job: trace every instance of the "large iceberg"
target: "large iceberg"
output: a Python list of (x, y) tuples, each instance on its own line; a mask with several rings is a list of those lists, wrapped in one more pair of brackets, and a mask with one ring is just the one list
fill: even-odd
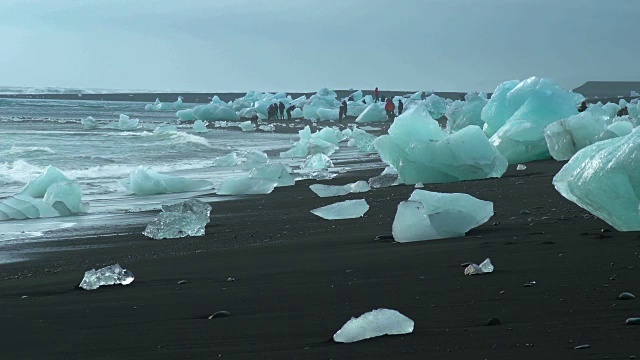
[(640, 231), (640, 128), (636, 128), (632, 133), (626, 136), (602, 141), (589, 146), (577, 152), (552, 180), (556, 189), (566, 198), (607, 222), (619, 231)]
[(379, 122), (383, 122), (388, 120), (384, 107), (384, 104), (381, 102), (377, 103), (372, 103), (357, 117), (355, 121), (356, 123)]
[(532, 77), (518, 84), (512, 88), (514, 82), (503, 83), (496, 89), (495, 94), (484, 108), (482, 114), (482, 118), (486, 123), (485, 132), (489, 135), (496, 131), (491, 137), (490, 141), (510, 163), (520, 163), (547, 158), (550, 156), (544, 134), (544, 127), (556, 121), (567, 118), (578, 113), (576, 105), (584, 98), (580, 95), (562, 89), (554, 80)]
[(557, 121), (550, 124), (544, 129), (544, 134), (549, 151), (553, 158), (560, 161), (570, 159), (577, 151), (597, 142), (619, 136), (616, 133), (608, 129), (605, 122), (595, 117), (589, 110), (581, 113), (562, 120)]
[(194, 191), (208, 189), (212, 188), (213, 184), (205, 180), (196, 180), (188, 179), (183, 177), (166, 175), (158, 173), (150, 169), (140, 166), (130, 174), (128, 179), (119, 180), (119, 183), (128, 190), (138, 195), (148, 195)]
[(87, 290), (94, 290), (101, 286), (113, 285), (118, 284), (127, 285), (133, 282), (135, 277), (131, 271), (122, 268), (119, 264), (108, 266), (97, 270), (93, 269), (86, 272), (79, 286), (79, 287)]
[(508, 165), (506, 160), (488, 140), (480, 128), (476, 126), (469, 126), (455, 133), (447, 135), (425, 110), (423, 105), (419, 105), (398, 116), (388, 131), (388, 135), (379, 136), (373, 143), (380, 154), (382, 160), (395, 168), (406, 184), (452, 182), (464, 180), (482, 179), (492, 177), (500, 177), (506, 170)]
[(363, 216), (369, 208), (367, 202), (363, 198), (358, 200), (347, 200), (312, 210), (312, 213), (324, 219), (330, 220), (358, 218)]
[(484, 107), (487, 103), (486, 94), (468, 93), (465, 97), (465, 102), (459, 101), (453, 102), (458, 106), (452, 106), (446, 111), (447, 121), (447, 132), (456, 132), (470, 125), (475, 125), (481, 127), (485, 124), (484, 123), (481, 118), (481, 113)]
[(162, 211), (158, 217), (148, 224), (143, 233), (146, 236), (154, 239), (179, 238), (189, 236), (201, 236), (205, 234), (205, 227), (209, 220), (211, 206), (196, 199), (190, 199), (183, 202), (172, 205), (162, 205)]
[(369, 185), (366, 181), (357, 181), (357, 182), (340, 186), (335, 186), (320, 184), (313, 184), (308, 187), (320, 197), (327, 197), (340, 196), (345, 195), (351, 193), (357, 193), (366, 192), (371, 189)]
[(375, 337), (386, 335), (394, 335), (407, 334), (413, 332), (414, 328), (414, 321), (397, 311), (388, 309), (377, 309), (366, 313), (356, 318), (352, 317), (344, 326), (333, 335), (333, 341), (341, 343), (351, 343)]
[(452, 194), (431, 192), (424, 190), (414, 190), (408, 201), (400, 202), (392, 227), (392, 233), (396, 242), (409, 242), (463, 236), (470, 230), (488, 221), (493, 215), (493, 203), (477, 199), (469, 195), (456, 193)]

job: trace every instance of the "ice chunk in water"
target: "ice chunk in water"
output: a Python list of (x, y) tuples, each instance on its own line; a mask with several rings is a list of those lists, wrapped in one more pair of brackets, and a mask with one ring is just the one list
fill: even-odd
[(250, 121), (246, 121), (238, 124), (238, 125), (242, 130), (244, 132), (251, 132), (256, 130), (256, 126)]
[(377, 122), (383, 122), (388, 120), (386, 113), (384, 109), (384, 104), (381, 102), (377, 103), (372, 103), (357, 117), (355, 121), (356, 123)]
[(289, 168), (281, 163), (266, 163), (258, 166), (252, 169), (249, 174), (249, 177), (255, 179), (264, 179), (277, 181), (277, 187), (287, 186), (291, 186), (295, 184), (295, 179), (291, 176)]
[(108, 266), (97, 270), (93, 269), (86, 272), (79, 286), (80, 287), (86, 290), (94, 290), (101, 286), (120, 284), (127, 285), (134, 281), (134, 274), (130, 271), (122, 268), (119, 264)]
[(204, 121), (200, 120), (196, 120), (193, 125), (193, 131), (197, 133), (205, 133), (209, 131), (206, 126), (208, 125), (208, 123)]
[(232, 195), (255, 194), (268, 194), (272, 192), (278, 183), (278, 181), (269, 179), (259, 178), (252, 178), (248, 176), (244, 176), (232, 179), (224, 180), (218, 189), (217, 194), (222, 195)]
[(28, 182), (26, 186), (19, 193), (25, 195), (35, 198), (42, 197), (46, 194), (48, 187), (57, 182), (65, 182), (71, 180), (67, 177), (54, 166), (48, 166), (43, 174), (40, 175), (36, 178)]
[(365, 199), (360, 199), (358, 200), (347, 200), (312, 210), (312, 213), (327, 220), (346, 219), (357, 218), (361, 217), (368, 211), (369, 207)]
[(494, 271), (494, 267), (491, 262), (490, 258), (486, 258), (480, 265), (475, 264), (471, 264), (465, 268), (464, 273), (466, 275), (479, 275), (493, 272)]
[(320, 153), (313, 155), (309, 155), (303, 163), (300, 168), (303, 169), (323, 169), (333, 167), (333, 164), (330, 158), (324, 154)]
[(414, 322), (409, 318), (395, 310), (385, 309), (377, 309), (366, 313), (357, 318), (352, 318), (339, 330), (334, 334), (333, 338), (335, 342), (344, 343), (351, 343), (375, 337), (386, 335), (394, 335), (407, 334), (413, 332), (414, 326)]
[(188, 179), (183, 177), (160, 174), (150, 169), (146, 169), (141, 166), (129, 175), (129, 179), (119, 180), (119, 183), (128, 190), (138, 195), (148, 195), (194, 191), (212, 188), (213, 184), (209, 181)]
[(196, 199), (190, 199), (181, 203), (162, 206), (162, 211), (155, 220), (149, 223), (143, 233), (146, 236), (154, 239), (177, 238), (189, 236), (201, 236), (205, 234), (205, 227), (209, 220), (209, 215), (211, 210), (211, 206)]
[(315, 193), (320, 197), (327, 197), (340, 196), (345, 195), (351, 193), (355, 193), (366, 192), (370, 190), (369, 184), (365, 181), (357, 181), (357, 182), (341, 186), (335, 186), (320, 184), (314, 184), (309, 186), (311, 190)]
[(197, 120), (194, 114), (193, 113), (193, 109), (186, 109), (184, 110), (180, 110), (176, 112), (176, 115), (180, 120), (185, 121), (193, 121)]
[(380, 154), (382, 160), (396, 169), (406, 184), (452, 182), (464, 180), (482, 179), (490, 177), (500, 177), (506, 171), (508, 164), (506, 160), (488, 140), (480, 128), (476, 126), (469, 126), (455, 133), (448, 135), (441, 129), (437, 122), (428, 115), (422, 106), (416, 106), (395, 119), (388, 131), (388, 135), (379, 136), (373, 143)]
[(532, 77), (518, 84), (512, 88), (513, 82), (507, 82), (504, 89), (500, 88), (505, 84), (500, 84), (495, 93), (499, 96), (493, 96), (483, 111), (482, 118), (488, 124), (484, 131), (490, 135), (495, 129), (490, 141), (510, 163), (525, 162), (548, 158), (550, 154), (544, 135), (544, 128), (554, 122), (578, 114), (576, 105), (582, 100), (582, 96), (562, 89), (553, 79), (543, 79)]
[(57, 210), (61, 215), (66, 216), (73, 214), (88, 212), (89, 207), (89, 203), (81, 201), (82, 195), (82, 191), (77, 181), (67, 180), (69, 181), (59, 181), (49, 186), (44, 196), (43, 201), (47, 203)]
[(619, 231), (640, 231), (640, 218), (638, 210), (640, 203), (640, 126), (629, 135), (599, 142), (578, 151), (564, 167), (556, 175), (553, 180), (554, 187), (566, 198), (607, 222)]
[(264, 164), (268, 162), (268, 155), (264, 152), (252, 150), (253, 151), (248, 151), (243, 154), (245, 160), (242, 164), (243, 169), (249, 170), (261, 164)]
[(238, 165), (238, 164), (245, 159), (238, 157), (238, 154), (235, 152), (233, 152), (221, 157), (217, 157), (214, 161), (214, 166), (221, 167), (229, 167)]
[(452, 194), (431, 192), (424, 190), (414, 190), (409, 200), (400, 203), (392, 226), (392, 233), (396, 242), (407, 242), (464, 236), (466, 232), (486, 222), (493, 214), (493, 203), (477, 199), (469, 195), (456, 193)]
[(85, 127), (83, 128), (89, 130), (96, 129), (98, 126), (96, 120), (92, 117), (90, 116), (86, 118), (81, 120), (81, 124)]
[(135, 118), (131, 120), (129, 116), (122, 114), (120, 114), (118, 123), (114, 125), (110, 126), (116, 128), (120, 130), (134, 130), (138, 128), (139, 123), (139, 119)]

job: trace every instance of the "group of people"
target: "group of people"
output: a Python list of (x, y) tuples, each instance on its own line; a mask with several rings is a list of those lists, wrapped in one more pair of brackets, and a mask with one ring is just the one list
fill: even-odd
[[(620, 117), (622, 116), (629, 115), (629, 112), (627, 106), (623, 107), (617, 112), (616, 116)], [(586, 111), (588, 107), (586, 100), (583, 100), (577, 110), (581, 113), (582, 112)]]
[(267, 111), (269, 120), (277, 120), (279, 119), (284, 120), (284, 118), (285, 106), (283, 102), (279, 102), (279, 103), (270, 104)]
[(395, 114), (396, 107), (391, 98), (386, 99), (385, 107), (385, 111), (388, 118), (388, 119), (393, 121), (397, 115), (398, 116), (400, 116), (403, 112), (404, 108), (404, 104), (402, 100), (398, 100), (398, 112), (396, 116), (396, 113)]

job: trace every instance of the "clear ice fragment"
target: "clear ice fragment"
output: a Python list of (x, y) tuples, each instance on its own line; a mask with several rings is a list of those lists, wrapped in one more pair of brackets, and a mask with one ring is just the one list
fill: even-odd
[(310, 211), (314, 214), (324, 219), (330, 220), (358, 218), (363, 216), (368, 211), (369, 207), (365, 199), (360, 199), (358, 200), (347, 200), (312, 210)]
[(397, 311), (388, 309), (377, 309), (366, 313), (356, 318), (352, 317), (344, 326), (333, 335), (333, 341), (341, 343), (351, 343), (375, 337), (386, 335), (394, 335), (407, 334), (413, 332), (414, 328), (414, 321)]
[(211, 210), (211, 206), (196, 199), (190, 199), (181, 203), (162, 206), (162, 211), (155, 220), (149, 223), (143, 233), (146, 236), (154, 239), (177, 238), (189, 236), (201, 236), (205, 234), (205, 227), (209, 220), (209, 215)]
[(134, 281), (134, 275), (131, 271), (124, 269), (118, 264), (114, 264), (97, 270), (93, 269), (86, 272), (79, 286), (80, 287), (86, 290), (94, 290), (101, 286), (120, 284), (127, 285)]

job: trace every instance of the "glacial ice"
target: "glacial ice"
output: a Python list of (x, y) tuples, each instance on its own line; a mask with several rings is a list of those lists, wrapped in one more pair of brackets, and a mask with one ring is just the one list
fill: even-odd
[(518, 164), (516, 168), (517, 171), (522, 171), (527, 169), (527, 166), (523, 164)]
[(127, 285), (133, 282), (135, 277), (131, 271), (124, 269), (118, 264), (114, 264), (97, 270), (93, 269), (85, 272), (85, 274), (79, 286), (80, 287), (86, 290), (94, 290), (101, 286), (113, 285), (118, 284)]
[(356, 123), (379, 122), (383, 122), (388, 120), (384, 107), (384, 105), (381, 101), (377, 103), (372, 103), (357, 117), (355, 121)]
[(277, 182), (277, 187), (290, 186), (294, 185), (295, 181), (291, 174), (291, 169), (281, 163), (268, 163), (259, 165), (251, 170), (249, 173), (249, 177), (253, 179), (265, 179), (275, 181)]
[(351, 131), (348, 137), (350, 138), (348, 142), (348, 146), (353, 146), (358, 147), (361, 151), (366, 152), (376, 152), (375, 148), (373, 143), (377, 136), (372, 135), (361, 129), (356, 127), (349, 131)]
[(391, 166), (387, 166), (381, 174), (372, 178), (368, 179), (368, 183), (371, 188), (381, 188), (399, 185), (404, 183), (403, 179), (398, 175), (397, 170)]
[(120, 114), (118, 123), (111, 123), (107, 126), (110, 128), (117, 129), (125, 131), (136, 130), (139, 126), (139, 119), (136, 118), (132, 119), (128, 116), (123, 114)]
[(69, 181), (59, 181), (52, 184), (48, 187), (43, 199), (44, 202), (50, 205), (62, 216), (66, 216), (74, 214), (87, 212), (89, 208), (89, 204), (85, 202), (82, 202), (82, 191), (77, 181), (67, 180)]
[(553, 179), (554, 186), (561, 195), (605, 221), (620, 231), (640, 231), (640, 216), (639, 212), (640, 198), (640, 128), (636, 128), (629, 135), (598, 142), (577, 152)]
[(217, 157), (214, 161), (214, 162), (213, 166), (220, 167), (228, 167), (235, 166), (241, 163), (244, 159), (238, 156), (237, 152), (233, 152), (221, 157)]
[(618, 136), (613, 132), (608, 130), (606, 124), (601, 120), (596, 118), (589, 110), (570, 117), (551, 123), (544, 130), (544, 134), (549, 152), (554, 159), (560, 161), (569, 159), (578, 151), (594, 143), (616, 137)]
[(326, 121), (335, 121), (339, 120), (339, 110), (337, 109), (326, 109), (322, 108), (317, 111), (317, 117), (319, 120)]
[(213, 99), (210, 104), (196, 106), (192, 109), (192, 113), (195, 118), (199, 120), (214, 121), (239, 121), (240, 117), (233, 109), (229, 107), (223, 102), (216, 102), (215, 103)]
[(488, 140), (480, 128), (476, 126), (469, 126), (455, 133), (447, 135), (425, 110), (423, 105), (419, 105), (410, 109), (397, 118), (388, 130), (388, 134), (376, 138), (374, 145), (383, 161), (395, 168), (406, 184), (452, 182), (464, 180), (484, 179), (490, 177), (500, 177), (506, 171), (508, 164), (506, 160)]
[(217, 194), (222, 195), (234, 195), (257, 194), (270, 194), (278, 184), (278, 181), (264, 178), (252, 178), (247, 175), (232, 179), (224, 180), (218, 189)]
[(438, 119), (446, 114), (447, 106), (447, 102), (445, 99), (434, 94), (428, 96), (423, 103), (423, 105), (426, 109), (430, 116), (434, 119)]
[(185, 110), (180, 110), (176, 112), (176, 115), (180, 120), (185, 121), (193, 121), (197, 120), (194, 114), (193, 113), (193, 109), (183, 109)]
[(252, 132), (256, 130), (256, 126), (250, 121), (246, 121), (238, 124), (238, 125), (244, 133), (245, 132)]
[(246, 170), (250, 170), (259, 165), (267, 163), (269, 160), (267, 154), (263, 152), (255, 150), (250, 150), (252, 151), (247, 151), (243, 152), (243, 157), (242, 168)]
[(477, 199), (469, 195), (456, 193), (452, 194), (431, 192), (424, 190), (414, 190), (408, 201), (401, 202), (398, 206), (397, 212), (392, 227), (392, 233), (396, 242), (409, 242), (463, 236), (470, 230), (486, 222), (493, 214), (493, 203)]
[(469, 265), (465, 268), (464, 273), (466, 275), (480, 275), (493, 272), (494, 271), (494, 267), (489, 258), (486, 258), (480, 265), (474, 264), (473, 263)]
[(160, 125), (155, 127), (153, 131), (154, 134), (159, 134), (174, 133), (178, 132), (177, 126), (175, 125), (162, 124)]
[(274, 132), (275, 130), (275, 126), (272, 124), (264, 124), (266, 125), (261, 125), (257, 128), (265, 132)]
[(96, 121), (93, 117), (89, 116), (86, 118), (81, 120), (81, 124), (85, 127), (83, 128), (87, 130), (92, 130), (97, 128), (98, 126), (97, 122)]
[(345, 195), (351, 193), (357, 193), (366, 192), (371, 189), (369, 185), (366, 181), (357, 181), (357, 182), (340, 186), (335, 186), (320, 184), (313, 184), (308, 187), (320, 197), (327, 197), (340, 196)]
[(386, 335), (394, 335), (407, 334), (413, 332), (414, 328), (414, 321), (397, 311), (388, 309), (377, 309), (366, 313), (356, 318), (352, 317), (344, 326), (333, 335), (333, 341), (341, 343), (351, 343), (375, 337)]
[(200, 120), (196, 120), (193, 125), (193, 131), (197, 133), (205, 133), (209, 131), (206, 126), (208, 125), (208, 123), (204, 121)]
[(124, 187), (135, 194), (144, 196), (158, 194), (186, 192), (208, 189), (212, 188), (213, 184), (205, 180), (194, 180), (177, 176), (172, 176), (158, 173), (150, 169), (140, 166), (130, 174), (129, 178), (117, 181)]
[(280, 158), (306, 158), (310, 155), (321, 153), (329, 156), (335, 152), (339, 148), (338, 143), (343, 137), (343, 135), (339, 130), (332, 128), (325, 128), (312, 134), (310, 126), (305, 126), (305, 129), (298, 131), (300, 140), (293, 144), (292, 148), (285, 152), (280, 153)]
[(551, 123), (578, 114), (577, 105), (584, 98), (580, 95), (562, 89), (554, 80), (532, 77), (511, 88), (514, 82), (503, 83), (496, 89), (495, 94), (483, 109), (482, 118), (486, 123), (485, 131), (488, 135), (496, 131), (490, 138), (491, 142), (510, 163), (521, 163), (548, 158), (550, 155), (544, 135), (544, 128)]
[(368, 211), (369, 207), (365, 199), (360, 199), (358, 200), (348, 200), (311, 210), (312, 213), (324, 219), (330, 220), (358, 218), (363, 216)]
[(46, 193), (48, 188), (53, 184), (57, 182), (66, 182), (71, 180), (63, 174), (60, 170), (53, 166), (48, 166), (43, 174), (28, 182), (23, 189), (19, 192), (20, 194), (36, 198), (40, 197), (44, 197)]
[(459, 106), (453, 106), (448, 109), (446, 113), (447, 119), (447, 132), (456, 132), (470, 125), (475, 125), (481, 127), (485, 125), (481, 118), (481, 114), (482, 110), (487, 103), (486, 94), (469, 93), (465, 95), (465, 102), (457, 101), (453, 104), (459, 104)]
[(61, 216), (61, 214), (50, 205), (42, 200), (33, 198), (26, 195), (16, 194), (15, 196), (0, 199), (0, 220), (7, 220), (14, 219), (18, 220), (30, 218), (32, 219), (39, 218), (44, 218)]
[(183, 202), (171, 205), (162, 205), (162, 211), (158, 217), (148, 224), (143, 233), (146, 236), (157, 240), (169, 238), (179, 238), (189, 236), (201, 236), (205, 234), (205, 227), (209, 220), (211, 206), (196, 199), (190, 199)]
[(300, 168), (305, 170), (318, 169), (324, 169), (333, 167), (333, 163), (329, 157), (322, 153), (318, 153), (314, 155), (309, 155), (306, 159), (302, 164)]
[(633, 131), (634, 127), (632, 123), (626, 120), (621, 120), (615, 122), (607, 127), (607, 130), (615, 134), (617, 137), (624, 136), (628, 135)]

